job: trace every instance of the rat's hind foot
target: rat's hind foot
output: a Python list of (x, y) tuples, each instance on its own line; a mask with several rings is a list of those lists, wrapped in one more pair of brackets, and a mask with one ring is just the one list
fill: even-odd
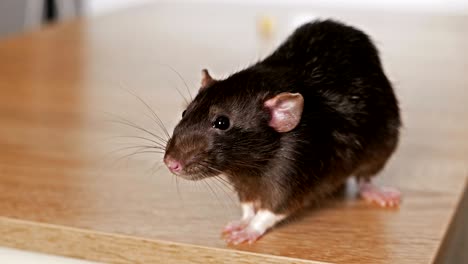
[(251, 244), (260, 238), (263, 234), (261, 232), (251, 228), (247, 227), (244, 228), (240, 230), (231, 232), (225, 239), (227, 243), (237, 245), (246, 242), (250, 244)]
[(360, 183), (360, 195), (365, 201), (369, 202), (376, 203), (383, 207), (398, 207), (401, 201), (401, 193), (397, 189), (389, 187), (380, 187), (368, 182), (366, 183)]

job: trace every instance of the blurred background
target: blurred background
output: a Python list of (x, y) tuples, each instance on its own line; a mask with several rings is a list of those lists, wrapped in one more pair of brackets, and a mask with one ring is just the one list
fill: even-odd
[[(47, 23), (67, 20), (82, 16), (97, 16), (124, 9), (135, 7), (153, 2), (165, 2), (160, 0), (50, 0), (2, 0), (0, 3), (0, 37), (3, 37), (24, 31), (33, 30)], [(450, 14), (468, 14), (468, 0), (269, 0), (186, 0), (184, 1), (172, 1), (170, 2), (211, 3), (238, 3), (244, 5), (269, 5), (274, 4), (297, 5), (309, 4), (320, 7), (329, 8), (368, 10), (372, 10), (378, 12), (400, 12)]]
[[(0, 39), (30, 31), (34, 31), (48, 24), (64, 22), (82, 17), (86, 18), (102, 16), (116, 12), (156, 2), (169, 2), (160, 0), (32, 0), (0, 0)], [(272, 5), (302, 6), (307, 5), (333, 10), (337, 9), (364, 10), (374, 14), (389, 13), (429, 14), (454, 15), (468, 15), (468, 0), (269, 0), (191, 0), (177, 1), (170, 2), (186, 2), (192, 5), (199, 3), (221, 5), (225, 3), (247, 7), (251, 5), (262, 5), (266, 7)], [(28, 253), (10, 249), (0, 248), (0, 263), (90, 263), (85, 261), (71, 260), (58, 257), (47, 256), (41, 256), (35, 253)], [(198, 79), (198, 65), (193, 69), (189, 67), (184, 68), (182, 63), (183, 57), (172, 60), (173, 66), (186, 72), (193, 72), (193, 76), (189, 75), (189, 79)], [(408, 40), (400, 44), (402, 49), (414, 46), (419, 46), (420, 43), (412, 43)], [(453, 41), (454, 52), (462, 48), (461, 42)], [(299, 21), (293, 23), (296, 25), (310, 17), (297, 16)], [(107, 50), (101, 49), (102, 56), (108, 60), (111, 56), (105, 57)], [(223, 70), (225, 63), (219, 63), (215, 68)], [(129, 62), (115, 63), (114, 68), (118, 69), (118, 65), (125, 65)], [(415, 56), (425, 51), (416, 49), (413, 54)], [(194, 30), (188, 25), (180, 26), (189, 31)], [(144, 46), (149, 50), (150, 43), (146, 45), (140, 43), (138, 47)], [(212, 61), (222, 61), (222, 54)], [(405, 69), (399, 69), (402, 74), (406, 72), (411, 73)], [(391, 65), (392, 61), (389, 57), (386, 62)], [(216, 51), (217, 46), (208, 46), (212, 49)], [(250, 44), (249, 39), (247, 34), (245, 41)], [(394, 52), (400, 52), (399, 48), (394, 48)], [(382, 43), (392, 43), (383, 39)], [(125, 51), (131, 54), (132, 48)], [(142, 79), (142, 76), (136, 76), (135, 79)], [(268, 29), (267, 19), (264, 26)], [(187, 39), (193, 36), (188, 34)], [(393, 45), (398, 45), (395, 40)], [(197, 53), (191, 56), (197, 57)], [(443, 51), (447, 53), (451, 51)]]

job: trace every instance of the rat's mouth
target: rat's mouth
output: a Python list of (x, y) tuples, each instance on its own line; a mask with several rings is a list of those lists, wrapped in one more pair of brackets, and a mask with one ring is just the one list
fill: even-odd
[(193, 181), (198, 181), (206, 178), (208, 178), (202, 175), (196, 174), (180, 174), (175, 176), (180, 177), (186, 180)]
[(214, 169), (208, 167), (201, 164), (189, 164), (191, 165), (185, 167), (183, 170), (178, 173), (173, 173), (177, 176), (183, 178), (187, 180), (196, 181), (211, 177), (217, 176), (222, 174)]
[(215, 163), (208, 158), (210, 156), (204, 152), (193, 153), (193, 152), (179, 152), (181, 151), (174, 152), (166, 151), (165, 155), (163, 160), (170, 172), (174, 175), (188, 180), (195, 181), (210, 177), (216, 176), (224, 173), (216, 167)]

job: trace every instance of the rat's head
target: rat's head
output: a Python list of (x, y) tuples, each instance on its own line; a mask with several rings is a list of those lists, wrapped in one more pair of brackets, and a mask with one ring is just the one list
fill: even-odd
[(273, 158), (280, 146), (281, 133), (286, 133), (294, 129), (300, 121), (303, 107), (303, 98), (300, 94), (288, 93), (273, 94), (267, 90), (255, 89), (247, 86), (257, 83), (247, 79), (241, 73), (221, 81), (214, 80), (207, 71), (203, 70), (202, 84), (198, 94), (183, 112), (182, 117), (166, 147), (164, 161), (172, 173), (190, 180), (196, 180), (221, 174), (235, 174), (248, 173), (252, 175), (264, 170), (264, 166)]

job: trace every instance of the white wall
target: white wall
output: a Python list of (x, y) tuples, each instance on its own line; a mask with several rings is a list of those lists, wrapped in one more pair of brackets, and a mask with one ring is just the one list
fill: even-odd
[(33, 1), (29, 0), (0, 0), (0, 37), (20, 32), (26, 29), (32, 29), (39, 26), (41, 22), (42, 9), (43, 5), (42, 1), (36, 0)]
[(155, 0), (84, 0), (83, 8), (85, 13), (91, 15), (97, 15), (117, 10), (140, 5), (150, 2), (155, 2)]
[[(354, 8), (363, 9), (377, 9), (403, 11), (418, 12), (443, 13), (457, 13), (468, 14), (468, 0), (174, 0), (171, 2), (183, 2), (218, 3), (222, 2), (231, 3), (256, 4), (274, 4), (302, 5), (306, 4), (326, 7)], [(88, 14), (92, 15), (96, 15), (120, 9), (143, 4), (150, 2), (160, 2), (163, 0), (85, 0), (85, 9)]]

